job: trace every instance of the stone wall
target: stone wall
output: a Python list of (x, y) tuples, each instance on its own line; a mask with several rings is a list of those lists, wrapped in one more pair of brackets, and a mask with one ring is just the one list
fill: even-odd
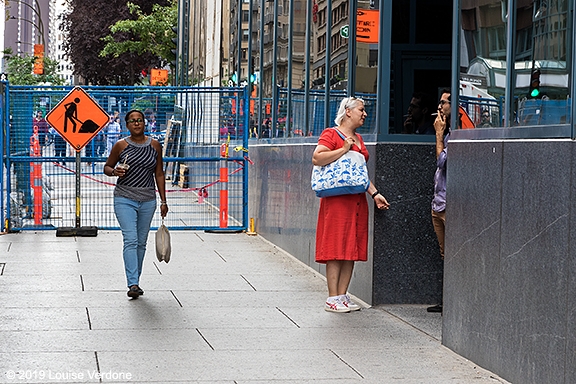
[(574, 193), (576, 186), (576, 144), (570, 140), (450, 140), (449, 148), (447, 199), (447, 229), (444, 292), (443, 343), (459, 354), (514, 383), (576, 383), (576, 300), (575, 205)]

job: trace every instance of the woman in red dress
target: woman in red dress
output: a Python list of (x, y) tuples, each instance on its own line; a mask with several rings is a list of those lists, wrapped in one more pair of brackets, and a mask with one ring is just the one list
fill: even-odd
[[(325, 306), (325, 311), (338, 312), (348, 312), (361, 309), (359, 305), (351, 301), (347, 291), (351, 279), (355, 261), (367, 261), (368, 231), (368, 205), (365, 193), (333, 196), (321, 198), (317, 228), (316, 241), (316, 262), (326, 264), (326, 276), (328, 288), (328, 297)], [(367, 116), (363, 100), (355, 97), (350, 97), (342, 100), (335, 121), (337, 125), (334, 129), (326, 129), (322, 132), (312, 158), (312, 164), (320, 166), (324, 166), (336, 160), (350, 150), (360, 152), (367, 161), (369, 155), (361, 136), (355, 132), (364, 122)], [(371, 181), (367, 192), (374, 200), (378, 209), (388, 209), (389, 205), (385, 197), (380, 194)], [(338, 131), (347, 139), (343, 140)]]

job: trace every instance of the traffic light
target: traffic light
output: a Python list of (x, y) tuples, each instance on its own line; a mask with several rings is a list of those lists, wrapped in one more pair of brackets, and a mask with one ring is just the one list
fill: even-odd
[(531, 73), (530, 85), (529, 92), (529, 97), (534, 98), (538, 98), (540, 95), (540, 79), (541, 71), (538, 69), (533, 69)]
[(172, 74), (171, 81), (173, 85), (179, 85), (180, 79), (179, 72), (180, 68), (179, 61), (180, 57), (179, 56), (179, 42), (178, 27), (174, 26), (171, 28), (175, 35), (175, 36), (171, 38), (170, 50), (171, 54), (170, 61), (170, 66)]
[(171, 62), (170, 64), (175, 68), (177, 67), (178, 55), (178, 41), (179, 43), (178, 34), (178, 26), (174, 26), (170, 29), (177, 35), (171, 39), (172, 44), (171, 45), (171, 53), (173, 54), (173, 58), (171, 58)]

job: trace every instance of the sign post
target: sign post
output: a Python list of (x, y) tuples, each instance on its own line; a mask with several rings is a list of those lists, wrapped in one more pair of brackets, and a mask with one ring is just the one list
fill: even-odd
[(76, 210), (75, 227), (62, 227), (57, 229), (56, 236), (61, 237), (82, 236), (89, 237), (93, 237), (97, 236), (97, 227), (93, 226), (85, 227), (80, 227), (80, 192), (81, 170), (81, 150), (97, 135), (99, 131), (109, 123), (109, 116), (99, 105), (96, 101), (89, 96), (81, 87), (74, 87), (46, 116), (46, 120), (76, 151)]

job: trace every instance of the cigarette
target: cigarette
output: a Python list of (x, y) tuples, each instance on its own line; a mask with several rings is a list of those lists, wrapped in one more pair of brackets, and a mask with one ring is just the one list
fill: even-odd
[(405, 118), (411, 116), (410, 114), (406, 114), (402, 116)]
[(436, 116), (439, 114), (437, 113), (432, 113), (431, 116)]

